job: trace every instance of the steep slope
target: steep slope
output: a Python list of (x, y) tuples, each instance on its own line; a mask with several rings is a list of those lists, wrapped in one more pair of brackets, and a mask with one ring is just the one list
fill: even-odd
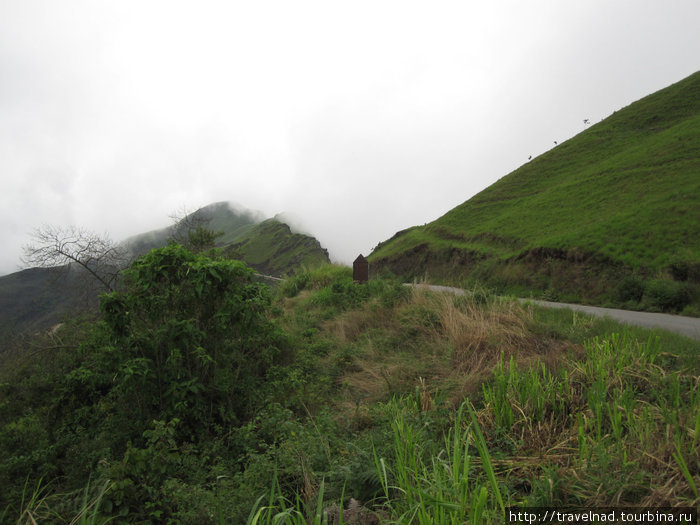
[(375, 269), (387, 268), (405, 277), (428, 275), (447, 282), (480, 278), (499, 288), (522, 291), (550, 290), (553, 294), (590, 302), (614, 301), (614, 290), (619, 280), (632, 274), (644, 279), (663, 277), (665, 272), (682, 279), (697, 280), (700, 266), (700, 72), (682, 81), (634, 103), (508, 175), (430, 224), (405, 230), (377, 246), (369, 258)]
[(298, 269), (315, 267), (321, 264), (330, 262), (328, 253), (314, 237), (299, 233), (293, 233), (288, 225), (273, 218), (252, 227), (241, 236), (238, 242), (230, 244), (228, 250), (231, 256), (244, 261), (252, 267), (265, 274), (282, 275), (293, 273)]
[(66, 316), (77, 314), (95, 306), (97, 294), (96, 288), (81, 278), (80, 272), (67, 267), (50, 269), (38, 268), (31, 268), (0, 277), (0, 354), (9, 346), (12, 339), (26, 332), (46, 329), (65, 320)]
[(221, 246), (235, 241), (251, 228), (264, 219), (263, 215), (259, 212), (233, 206), (227, 202), (217, 202), (203, 207), (184, 217), (176, 224), (168, 227), (136, 235), (125, 240), (124, 244), (136, 255), (141, 255), (156, 247), (164, 246), (170, 240), (186, 234), (187, 229), (198, 224), (202, 224), (215, 231), (223, 233), (217, 240)]
[(260, 272), (277, 275), (290, 274), (303, 267), (313, 267), (325, 262), (330, 262), (327, 252), (314, 237), (305, 234), (293, 233), (288, 225), (277, 217), (265, 220), (262, 213), (233, 206), (226, 202), (217, 202), (201, 208), (185, 217), (174, 226), (138, 235), (124, 241), (134, 254), (140, 255), (154, 248), (165, 245), (170, 240), (186, 236), (186, 230), (201, 225), (220, 234), (216, 241), (217, 248), (223, 248), (228, 255), (243, 261)]

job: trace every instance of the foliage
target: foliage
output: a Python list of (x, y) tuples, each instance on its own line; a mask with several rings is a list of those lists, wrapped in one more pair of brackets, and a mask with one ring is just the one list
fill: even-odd
[(663, 311), (673, 311), (677, 312), (682, 311), (684, 307), (690, 303), (691, 299), (690, 287), (684, 283), (659, 279), (649, 281), (645, 287), (643, 300), (649, 307)]
[(692, 506), (698, 503), (700, 440), (697, 342), (634, 328), (567, 312), (540, 309), (497, 298), (482, 289), (463, 296), (434, 293), (385, 278), (354, 286), (349, 268), (321, 267), (296, 276), (291, 294), (283, 283), (274, 303), (244, 265), (169, 246), (140, 259), (126, 274), (122, 291), (103, 297), (103, 321), (63, 326), (55, 336), (66, 347), (12, 362), (0, 375), (0, 485), (0, 516), (11, 521), (23, 516), (53, 522), (203, 523), (500, 523), (505, 506), (562, 505)]
[[(197, 470), (187, 471), (183, 444), (215, 441), (253, 414), (265, 389), (264, 378), (272, 366), (282, 358), (286, 344), (281, 333), (267, 317), (271, 299), (264, 285), (254, 281), (253, 272), (241, 262), (194, 254), (179, 245), (173, 244), (146, 254), (124, 272), (121, 290), (101, 297), (103, 321), (89, 328), (78, 347), (60, 352), (54, 367), (43, 366), (42, 375), (36, 378), (39, 389), (54, 385), (49, 399), (20, 411), (4, 410), (0, 441), (11, 454), (0, 456), (0, 477), (10, 485), (28, 474), (68, 477), (70, 488), (85, 482), (95, 468), (114, 483), (109, 495), (102, 500), (103, 507), (134, 518), (136, 509), (147, 509), (152, 520), (167, 510), (155, 503), (162, 496), (161, 487), (172, 478), (189, 479)], [(201, 466), (193, 451), (189, 461)]]
[(645, 285), (642, 279), (634, 275), (630, 275), (622, 279), (618, 285), (616, 291), (618, 300), (624, 303), (631, 301), (638, 302), (642, 299), (645, 289)]

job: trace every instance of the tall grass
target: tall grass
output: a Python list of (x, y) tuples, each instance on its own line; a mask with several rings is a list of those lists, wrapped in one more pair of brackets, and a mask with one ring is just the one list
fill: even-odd
[[(79, 503), (78, 510), (66, 517), (56, 510), (60, 507), (60, 502), (73, 500), (77, 494), (51, 494), (49, 485), (43, 485), (43, 479), (39, 480), (32, 489), (28, 479), (24, 487), (20, 504), (21, 511), (15, 523), (19, 525), (35, 525), (39, 523), (66, 523), (70, 525), (102, 525), (113, 521), (114, 517), (105, 517), (100, 510), (104, 496), (112, 488), (112, 484), (109, 480), (103, 481), (95, 491), (89, 481), (79, 497)], [(10, 509), (6, 509), (0, 516), (0, 523), (6, 523)]]
[[(528, 359), (520, 365), (516, 356), (501, 355), (478, 395), (460, 405), (442, 437), (428, 423), (433, 406), (423, 400), (429, 394), (422, 385), (413, 396), (393, 399), (385, 405), (391, 421), (391, 448), (382, 455), (374, 449), (374, 467), (381, 485), (380, 496), (365, 504), (376, 523), (501, 523), (505, 506), (578, 504), (592, 506), (695, 506), (700, 504), (700, 378), (682, 370), (660, 367), (664, 353), (656, 338), (642, 342), (622, 332), (585, 342), (583, 354), (554, 369)], [(259, 510), (261, 516), (280, 515), (291, 509), (268, 505), (269, 511)], [(309, 520), (311, 515), (297, 504), (295, 512)], [(323, 520), (323, 512), (312, 515), (314, 520)], [(317, 501), (315, 509), (326, 508)]]
[[(502, 521), (505, 507), (500, 484), (496, 478), (487, 446), (471, 405), (463, 404), (456, 413), (454, 423), (445, 437), (443, 446), (437, 455), (430, 456), (425, 454), (424, 441), (420, 431), (406, 414), (405, 404), (394, 401), (392, 407), (394, 418), (392, 425), (394, 438), (394, 457), (390, 459), (378, 457), (375, 452), (375, 464), (383, 489), (382, 507), (393, 522), (427, 524), (442, 523), (449, 524), (466, 523), (498, 523)], [(473, 444), (478, 452), (478, 457), (470, 448)], [(465, 412), (469, 413), (470, 420), (465, 419)]]

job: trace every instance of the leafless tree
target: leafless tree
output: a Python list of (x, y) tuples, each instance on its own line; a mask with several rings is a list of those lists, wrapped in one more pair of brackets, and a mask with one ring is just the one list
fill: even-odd
[(88, 273), (101, 288), (107, 291), (114, 291), (116, 286), (119, 274), (129, 261), (126, 249), (116, 244), (105, 235), (100, 235), (88, 230), (71, 226), (60, 228), (45, 225), (35, 230), (32, 235), (33, 241), (23, 247), (24, 255), (21, 260), (28, 267), (54, 268), (61, 267), (70, 268), (76, 266)]

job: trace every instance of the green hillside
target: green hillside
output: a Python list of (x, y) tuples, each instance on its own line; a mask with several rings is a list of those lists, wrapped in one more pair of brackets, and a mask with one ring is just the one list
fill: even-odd
[(24, 332), (50, 327), (64, 321), (69, 312), (76, 314), (82, 309), (96, 303), (96, 294), (92, 293), (91, 300), (88, 300), (76, 271), (52, 269), (31, 268), (0, 277), (0, 354), (12, 337), (18, 337)]
[(256, 224), (262, 220), (261, 214), (248, 210), (235, 210), (226, 202), (217, 202), (199, 209), (183, 218), (172, 226), (136, 235), (123, 241), (135, 255), (141, 255), (155, 248), (163, 246), (171, 239), (186, 235), (186, 230), (198, 224), (204, 224), (206, 227), (223, 234), (218, 238), (219, 245), (226, 245), (235, 241)]
[(292, 232), (288, 225), (275, 218), (264, 220), (261, 213), (243, 209), (239, 210), (233, 208), (226, 202), (217, 202), (201, 208), (185, 217), (173, 226), (138, 235), (126, 240), (125, 243), (135, 254), (140, 255), (154, 248), (164, 246), (171, 239), (186, 238), (187, 231), (201, 225), (220, 234), (216, 240), (216, 246), (223, 249), (231, 257), (239, 259), (259, 271), (267, 274), (282, 275), (291, 274), (304, 267), (311, 268), (330, 261), (327, 252), (313, 236)]
[(288, 225), (275, 219), (269, 219), (252, 227), (239, 237), (238, 241), (229, 245), (228, 251), (233, 257), (244, 261), (252, 267), (263, 273), (275, 275), (282, 275), (293, 273), (300, 268), (311, 268), (330, 262), (328, 253), (315, 238), (299, 233), (293, 233)]
[(593, 302), (615, 302), (615, 286), (626, 277), (644, 282), (663, 278), (697, 282), (700, 265), (700, 72), (634, 103), (513, 172), (430, 224), (402, 231), (376, 248), (369, 258), (375, 268), (387, 268), (405, 277), (428, 276), (448, 282), (479, 278), (505, 290), (548, 291), (555, 296)]

